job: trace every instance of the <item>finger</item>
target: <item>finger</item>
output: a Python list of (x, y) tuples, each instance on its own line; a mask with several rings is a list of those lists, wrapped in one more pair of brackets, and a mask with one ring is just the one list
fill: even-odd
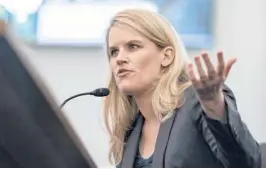
[(200, 79), (200, 80), (205, 81), (207, 80), (207, 76), (205, 71), (201, 62), (201, 58), (198, 56), (197, 55), (194, 59), (196, 64)]
[(217, 55), (218, 61), (217, 72), (220, 77), (223, 77), (224, 75), (225, 64), (224, 61), (223, 52), (218, 52)]
[(212, 63), (208, 54), (207, 53), (203, 53), (202, 56), (203, 59), (205, 63), (207, 70), (208, 76), (210, 79), (214, 79), (216, 74), (216, 72)]
[(228, 60), (226, 65), (225, 67), (224, 74), (225, 72), (225, 77), (226, 79), (230, 71), (232, 66), (237, 60), (236, 58), (233, 58)]
[(192, 63), (188, 63), (187, 65), (187, 69), (188, 75), (190, 79), (193, 84), (196, 84), (197, 80), (194, 70), (193, 64)]

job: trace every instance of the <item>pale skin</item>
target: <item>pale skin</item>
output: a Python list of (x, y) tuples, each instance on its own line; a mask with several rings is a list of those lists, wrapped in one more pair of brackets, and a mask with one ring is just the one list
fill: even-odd
[[(236, 61), (236, 58), (230, 58), (225, 64), (223, 54), (221, 51), (217, 53), (217, 58), (218, 62), (216, 66), (212, 63), (208, 54), (204, 51), (199, 58), (199, 56), (194, 57), (195, 63), (195, 67), (192, 62), (187, 65), (187, 71), (192, 82), (194, 88), (198, 96), (199, 100), (206, 115), (213, 119), (220, 120), (224, 119), (225, 113), (225, 108), (224, 95), (222, 91), (222, 87), (229, 73), (232, 66)], [(204, 69), (204, 65), (202, 63), (203, 60), (206, 69)], [(196, 67), (196, 69), (193, 68)]]
[[(110, 29), (108, 41), (109, 47), (110, 65), (118, 87), (123, 93), (133, 96), (141, 113), (145, 119), (140, 146), (140, 152), (143, 158), (148, 158), (154, 151), (156, 141), (160, 125), (160, 121), (156, 117), (152, 107), (151, 100), (152, 91), (154, 83), (160, 78), (160, 74), (162, 67), (166, 67), (171, 64), (174, 58), (173, 53), (173, 48), (167, 47), (163, 49), (159, 49), (154, 43), (133, 30), (126, 27), (116, 26)], [(225, 116), (225, 107), (224, 96), (222, 91), (222, 87), (229, 73), (232, 66), (236, 61), (236, 58), (229, 59), (225, 64), (222, 52), (218, 52), (217, 55), (218, 62), (216, 66), (212, 63), (208, 54), (204, 53), (194, 58), (195, 63), (187, 63), (187, 71), (200, 102), (207, 116), (217, 120), (222, 120)], [(118, 72), (122, 69), (125, 69), (129, 71), (122, 73)]]

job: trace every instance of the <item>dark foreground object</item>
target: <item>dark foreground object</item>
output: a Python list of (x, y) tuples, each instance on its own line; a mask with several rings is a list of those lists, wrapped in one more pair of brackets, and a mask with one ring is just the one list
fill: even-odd
[(97, 167), (88, 154), (65, 117), (53, 100), (48, 91), (37, 75), (34, 75), (35, 71), (31, 68), (23, 58), (22, 53), (16, 52), (14, 44), (6, 37), (3, 22), (0, 22), (0, 167), (18, 167), (51, 168), (68, 168), (72, 167), (77, 168), (86, 168)]

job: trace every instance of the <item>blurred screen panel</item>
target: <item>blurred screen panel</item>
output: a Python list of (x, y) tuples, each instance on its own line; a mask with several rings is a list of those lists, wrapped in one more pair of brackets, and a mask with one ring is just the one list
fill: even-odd
[(9, 19), (8, 18), (8, 13), (6, 9), (0, 4), (0, 19), (5, 20)]
[(106, 29), (112, 16), (117, 12), (124, 9), (133, 8), (142, 8), (159, 12), (161, 14), (174, 25), (173, 26), (180, 36), (186, 47), (189, 48), (202, 49), (211, 48), (213, 44), (213, 30), (214, 0), (126, 0), (46, 0), (35, 13), (27, 14), (8, 14), (7, 12), (0, 8), (0, 17), (4, 18), (8, 18), (13, 26), (15, 33), (25, 41), (40, 46), (66, 46), (89, 47), (98, 47), (103, 45), (105, 38)]
[(15, 35), (16, 35), (23, 39), (25, 42), (30, 43), (35, 43), (36, 36), (36, 32), (37, 14), (35, 13), (31, 13), (33, 14), (28, 14), (14, 15), (10, 14), (9, 17), (9, 21), (12, 25), (12, 27), (14, 31)]
[(141, 1), (124, 1), (120, 2), (110, 1), (99, 1), (96, 3), (89, 3), (59, 4), (46, 5), (42, 7), (39, 13), (37, 28), (37, 35), (36, 43), (39, 45), (60, 45), (83, 46), (98, 46), (103, 44), (105, 37), (105, 33), (109, 23), (112, 17), (117, 12), (124, 9), (133, 8), (141, 8), (156, 11), (156, 6), (149, 2)]

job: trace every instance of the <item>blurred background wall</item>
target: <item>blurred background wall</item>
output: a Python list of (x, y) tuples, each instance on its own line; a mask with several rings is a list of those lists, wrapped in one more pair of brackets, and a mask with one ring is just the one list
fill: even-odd
[[(212, 53), (215, 59), (215, 52), (220, 50), (224, 51), (227, 58), (234, 56), (238, 58), (237, 62), (233, 67), (227, 83), (232, 89), (236, 96), (240, 112), (243, 119), (258, 142), (266, 142), (266, 113), (265, 108), (266, 102), (265, 98), (266, 94), (266, 30), (266, 0), (214, 0), (215, 7), (213, 13), (213, 47), (206, 50)], [(66, 98), (74, 94), (92, 90), (96, 88), (106, 86), (108, 74), (108, 61), (104, 50), (100, 47), (64, 47), (27, 45), (23, 44), (22, 48), (26, 51), (31, 62), (35, 67), (37, 72), (42, 76), (54, 96), (57, 103), (59, 104)], [(101, 98), (89, 97), (81, 97), (70, 102), (65, 106), (64, 111), (94, 159), (100, 167), (106, 166), (111, 166), (108, 162), (107, 156), (108, 150), (108, 136), (104, 130), (101, 111)], [(200, 53), (203, 49), (189, 49), (189, 55), (192, 57)]]

